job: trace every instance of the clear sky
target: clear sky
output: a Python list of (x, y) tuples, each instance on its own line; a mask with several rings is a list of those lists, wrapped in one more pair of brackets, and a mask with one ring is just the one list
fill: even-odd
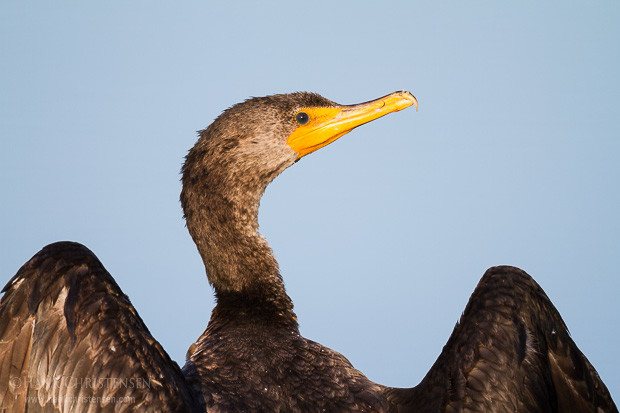
[(131, 300), (155, 337), (182, 366), (187, 348), (203, 331), (214, 303), (201, 260), (185, 228), (179, 199), (182, 158), (197, 139), (195, 131), (204, 128), (225, 108), (248, 97), (301, 90), (314, 91), (340, 103), (358, 103), (406, 88), (419, 98), (420, 111), (406, 110), (368, 124), (292, 166), (269, 187), (261, 205), (261, 229), (276, 253), (304, 335), (343, 353), (372, 380), (391, 386), (415, 386), (434, 362), (486, 267), (507, 263), (525, 269), (540, 283), (563, 316), (577, 344), (596, 367), (618, 403), (620, 396), (620, 135), (618, 101), (620, 94), (620, 8), (618, 1), (422, 2), (202, 2), (124, 1), (86, 2), (3, 1), (0, 5), (0, 274), (2, 285), (44, 244), (59, 240), (81, 241), (95, 252)]

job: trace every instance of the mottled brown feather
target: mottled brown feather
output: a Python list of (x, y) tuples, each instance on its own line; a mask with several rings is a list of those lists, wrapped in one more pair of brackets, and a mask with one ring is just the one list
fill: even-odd
[[(194, 402), (179, 368), (153, 339), (127, 298), (94, 255), (81, 244), (61, 242), (47, 246), (23, 266), (4, 289), (0, 309), (0, 412), (25, 411), (68, 412), (89, 410), (116, 412), (148, 410), (169, 411), (189, 411)], [(130, 381), (143, 380), (151, 386), (139, 388)], [(102, 398), (92, 401), (92, 397)]]

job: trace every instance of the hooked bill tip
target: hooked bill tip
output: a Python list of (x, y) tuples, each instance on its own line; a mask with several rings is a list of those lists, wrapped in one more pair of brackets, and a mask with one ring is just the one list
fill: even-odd
[(408, 106), (412, 106), (411, 105), (415, 106), (417, 112), (418, 110), (418, 102), (414, 95), (407, 91), (402, 90), (404, 91), (398, 92), (397, 92), (403, 99), (409, 102), (410, 103), (406, 105)]

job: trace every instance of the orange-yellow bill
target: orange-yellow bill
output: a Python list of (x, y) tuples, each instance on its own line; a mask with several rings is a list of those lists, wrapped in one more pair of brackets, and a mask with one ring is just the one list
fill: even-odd
[(299, 125), (287, 140), (287, 144), (299, 154), (298, 159), (336, 140), (356, 127), (376, 119), (392, 112), (399, 111), (413, 105), (418, 109), (418, 102), (410, 92), (400, 91), (372, 101), (355, 105), (347, 105), (328, 107), (320, 107), (306, 108), (299, 111), (297, 115), (304, 112), (307, 116), (301, 117), (307, 122)]

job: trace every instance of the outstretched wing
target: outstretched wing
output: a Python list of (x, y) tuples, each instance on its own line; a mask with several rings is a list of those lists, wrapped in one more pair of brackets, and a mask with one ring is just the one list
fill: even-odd
[(190, 411), (193, 404), (191, 394), (179, 368), (151, 335), (129, 300), (93, 253), (81, 244), (69, 242), (58, 242), (45, 247), (23, 266), (3, 289), (4, 295), (0, 302), (0, 412), (69, 412)]
[(502, 266), (491, 268), (486, 272), (473, 294), (460, 320), (436, 362), (421, 383), (413, 389), (387, 389), (387, 395), (394, 412), (571, 412), (591, 412), (595, 413), (618, 412), (607, 389), (594, 368), (573, 341), (560, 315), (539, 285), (527, 274), (518, 268)]

